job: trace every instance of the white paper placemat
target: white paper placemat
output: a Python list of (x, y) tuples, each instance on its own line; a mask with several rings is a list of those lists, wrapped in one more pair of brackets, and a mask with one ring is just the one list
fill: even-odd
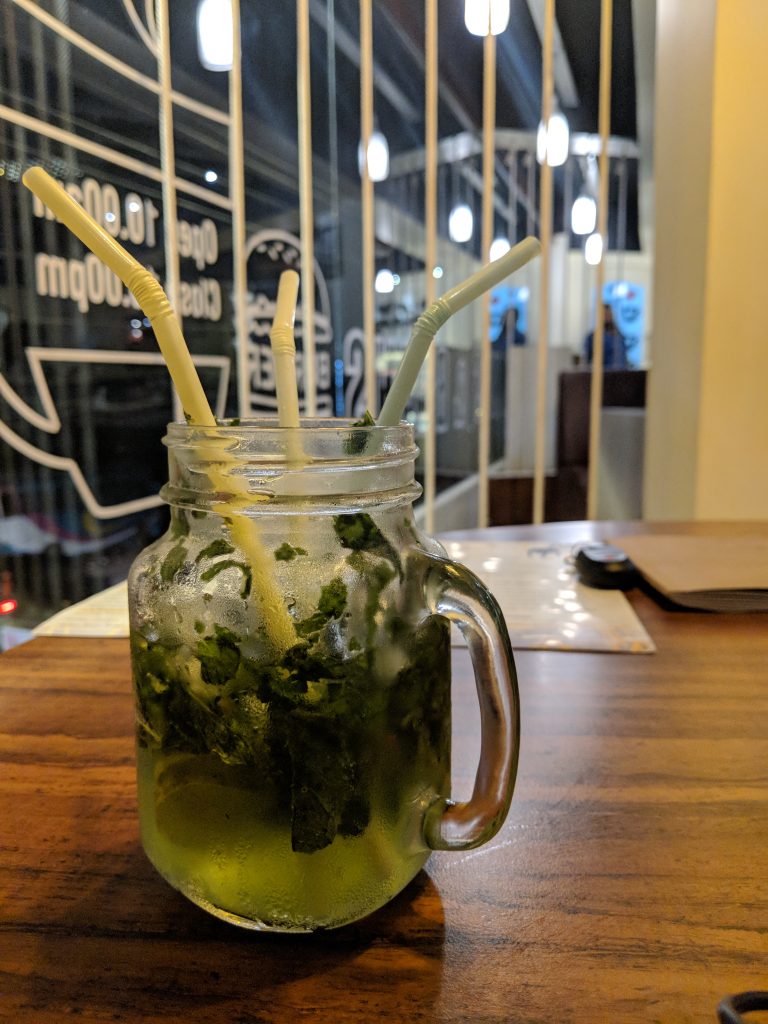
[(34, 628), (34, 636), (101, 637), (129, 637), (129, 626), (127, 596), (127, 582), (123, 581), (57, 613)]
[[(653, 642), (622, 592), (595, 589), (580, 584), (569, 561), (571, 550), (569, 545), (516, 541), (495, 542), (475, 541), (446, 541), (444, 545), (449, 557), (465, 564), (485, 582), (501, 606), (514, 648), (527, 648), (647, 653), (656, 650)], [(36, 636), (105, 637), (127, 637), (129, 633), (126, 583), (122, 582), (58, 613), (33, 629)], [(454, 630), (453, 639), (456, 646), (464, 643), (460, 631)]]
[[(514, 648), (522, 648), (649, 653), (655, 651), (655, 645), (624, 595), (620, 591), (595, 589), (581, 584), (571, 564), (571, 545), (524, 541), (442, 541), (450, 558), (463, 563), (479, 576), (491, 591), (502, 609)], [(453, 632), (454, 641), (458, 646), (464, 643), (459, 630)]]

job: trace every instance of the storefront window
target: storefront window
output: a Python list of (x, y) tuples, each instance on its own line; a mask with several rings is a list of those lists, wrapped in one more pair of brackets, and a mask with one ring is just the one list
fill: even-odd
[[(273, 414), (277, 408), (268, 336), (280, 270), (301, 265), (295, 5), (252, 0), (240, 4), (243, 130), (232, 131), (227, 47), (229, 0), (40, 0), (0, 0), (0, 559), (0, 600), (18, 601), (12, 621), (25, 629), (56, 610), (124, 578), (133, 556), (164, 529), (168, 517), (157, 494), (166, 474), (163, 430), (179, 411), (149, 323), (127, 290), (20, 185), (22, 172), (40, 163), (164, 284), (183, 319), (184, 332), (212, 407), (219, 417)], [(360, 416), (366, 407), (360, 167), (360, 8), (353, 0), (321, 0), (309, 4), (313, 171), (315, 398), (318, 415)], [(375, 183), (376, 393), (380, 404), (395, 373), (414, 321), (425, 306), (424, 16), (420, 5), (373, 3), (375, 148), (367, 155)], [(490, 415), (491, 461), (512, 474), (530, 474), (535, 410), (532, 399), (540, 290), (539, 269), (532, 265), (492, 295), (490, 337), (482, 340), (479, 306), (462, 311), (439, 334), (435, 404), (437, 488), (448, 506), (477, 473), (479, 418)], [(465, 31), (460, 5), (439, 4), (438, 209), (436, 295), (462, 280), (489, 258), (481, 249), (482, 148), (480, 139), (483, 43)], [(493, 233), (497, 252), (539, 229), (535, 90), (518, 88), (520, 62), (538, 72), (535, 26), (521, 4), (513, 5), (514, 36), (500, 36)], [(555, 177), (555, 232), (566, 293), (553, 304), (552, 374), (571, 365), (581, 351), (591, 313), (579, 235), (570, 230), (570, 204), (589, 183), (587, 157), (573, 153)], [(619, 155), (634, 185), (624, 197), (624, 221), (611, 215), (612, 247), (636, 248), (636, 149), (630, 141)], [(479, 410), (479, 345), (492, 348), (491, 409)], [(424, 381), (420, 379), (406, 411), (422, 444), (426, 429)], [(169, 17), (170, 94), (163, 92), (161, 20)], [(548, 464), (555, 464), (554, 375), (548, 415)], [(296, 322), (300, 392), (305, 406), (301, 301)], [(238, 162), (244, 178), (245, 223), (240, 244), (237, 217)], [(246, 289), (237, 288), (236, 262), (245, 262)], [(164, 98), (173, 124), (160, 117)]]

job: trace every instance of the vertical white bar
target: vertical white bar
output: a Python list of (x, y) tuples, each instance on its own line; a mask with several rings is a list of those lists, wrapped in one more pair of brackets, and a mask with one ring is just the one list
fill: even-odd
[(242, 70), (240, 4), (239, 0), (231, 0), (232, 9), (233, 47), (232, 67), (229, 73), (229, 106), (230, 118), (228, 142), (229, 160), (229, 194), (232, 205), (232, 225), (233, 297), (237, 368), (238, 411), (240, 416), (250, 416), (250, 378), (248, 352), (249, 341), (246, 311), (247, 273), (245, 254), (246, 229), (242, 96)]
[(374, 197), (373, 183), (368, 172), (367, 149), (373, 130), (373, 50), (372, 27), (372, 0), (360, 0), (361, 141), (363, 146), (362, 177), (363, 293), (363, 324), (365, 351), (365, 388), (367, 410), (375, 417), (378, 412), (378, 396), (376, 368), (375, 306), (374, 278), (375, 274)]
[(573, 199), (574, 162), (570, 158), (570, 152), (564, 169), (563, 210), (562, 232), (565, 237), (562, 293), (559, 298), (559, 304), (558, 342), (561, 346), (571, 342), (569, 326), (571, 321), (570, 314), (570, 277), (571, 214)]
[[(533, 522), (538, 525), (544, 521), (547, 390), (547, 370), (549, 339), (550, 278), (550, 249), (552, 226), (552, 169), (545, 158), (540, 171), (540, 232), (542, 249), (540, 263), (539, 322), (534, 463)], [(552, 111), (554, 86), (553, 73), (553, 45), (555, 10), (554, 0), (546, 0), (544, 30), (542, 45), (542, 118), (544, 125), (548, 126)]]
[(156, 0), (156, 5), (159, 45), (158, 75), (160, 88), (159, 97), (160, 154), (161, 160), (164, 237), (166, 272), (166, 291), (172, 305), (179, 316), (179, 259), (177, 239), (177, 206), (173, 114), (168, 0)]
[[(425, 0), (425, 230), (426, 234), (425, 255), (425, 301), (427, 307), (436, 299), (436, 283), (433, 273), (436, 263), (437, 207), (438, 75), (437, 0)], [(434, 507), (436, 491), (436, 347), (438, 342), (436, 337), (427, 354), (425, 407), (426, 417), (424, 477), (425, 499), (425, 523), (427, 532), (432, 533), (435, 528)]]
[[(488, 263), (493, 233), (495, 174), (496, 57), (496, 37), (489, 32), (484, 38), (483, 111), (483, 180), (481, 244), (481, 263)], [(486, 291), (481, 298), (479, 423), (478, 456), (478, 525), (481, 529), (489, 524), (489, 479), (491, 408), (490, 292)]]
[(605, 262), (608, 246), (608, 217), (609, 167), (608, 144), (610, 133), (611, 78), (612, 70), (612, 36), (613, 0), (602, 0), (601, 15), (599, 113), (599, 132), (600, 136), (598, 220), (597, 229), (603, 242), (601, 258), (596, 270), (595, 323), (593, 342), (590, 407), (589, 455), (587, 489), (587, 519), (594, 519), (597, 513), (598, 469), (600, 442), (600, 423), (603, 387), (604, 325), (602, 311), (602, 299), (605, 274)]
[(299, 146), (299, 185), (301, 252), (302, 361), (304, 388), (304, 414), (313, 417), (316, 413), (315, 330), (314, 221), (313, 197), (311, 113), (311, 77), (309, 23), (309, 0), (297, 0), (297, 91)]

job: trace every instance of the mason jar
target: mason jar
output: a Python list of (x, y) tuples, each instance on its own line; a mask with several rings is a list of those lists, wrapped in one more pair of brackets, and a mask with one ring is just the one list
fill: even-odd
[[(361, 426), (338, 420), (311, 420), (298, 429), (277, 428), (274, 421), (248, 420), (207, 428), (172, 423), (168, 429), (169, 481), (161, 493), (171, 510), (170, 529), (136, 558), (129, 579), (132, 662), (136, 704), (139, 813), (142, 842), (150, 861), (166, 880), (199, 906), (232, 923), (261, 930), (302, 931), (336, 927), (366, 915), (396, 895), (420, 870), (432, 851), (465, 849), (483, 844), (499, 830), (509, 807), (517, 764), (519, 712), (512, 652), (501, 612), (485, 586), (415, 526), (412, 504), (421, 491), (414, 479), (415, 448), (411, 426)], [(472, 656), (481, 711), (482, 749), (473, 795), (467, 803), (450, 800), (450, 622), (464, 632)]]

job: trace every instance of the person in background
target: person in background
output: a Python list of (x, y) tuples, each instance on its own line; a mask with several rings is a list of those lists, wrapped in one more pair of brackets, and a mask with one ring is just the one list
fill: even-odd
[[(610, 304), (604, 303), (603, 308), (604, 341), (603, 346), (603, 369), (629, 369), (630, 365), (627, 354), (627, 346), (626, 341), (616, 326)], [(590, 332), (587, 336), (585, 342), (585, 358), (588, 365), (592, 364), (593, 356), (594, 332)]]
[(510, 307), (506, 312), (500, 337), (504, 339), (507, 346), (513, 345), (520, 346), (526, 344), (526, 337), (518, 328), (518, 312), (516, 308)]

